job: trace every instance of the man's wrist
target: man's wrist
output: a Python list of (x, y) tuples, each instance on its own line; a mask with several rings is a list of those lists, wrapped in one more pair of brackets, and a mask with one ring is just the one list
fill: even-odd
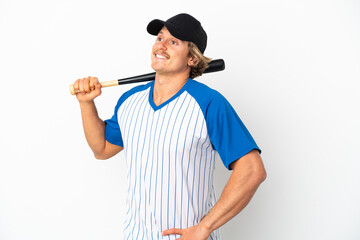
[(206, 219), (207, 218), (203, 218), (201, 222), (199, 224), (200, 229), (201, 227), (201, 231), (208, 233), (210, 235), (213, 230), (212, 228), (212, 224), (209, 223)]
[(94, 104), (94, 100), (83, 100), (79, 101), (79, 103), (81, 108), (84, 107), (94, 106), (95, 102)]

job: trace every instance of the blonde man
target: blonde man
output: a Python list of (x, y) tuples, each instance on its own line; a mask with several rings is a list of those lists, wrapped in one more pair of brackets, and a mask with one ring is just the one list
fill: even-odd
[[(93, 99), (101, 94), (101, 87), (96, 77), (91, 77), (77, 80), (74, 85), (81, 108), (85, 136), (96, 158), (106, 160), (124, 149), (128, 168), (128, 192), (124, 239), (183, 239), (193, 240), (220, 239), (218, 228), (239, 213), (251, 199), (261, 182), (267, 177), (260, 155), (260, 150), (243, 123), (225, 98), (218, 92), (192, 79), (201, 75), (210, 59), (203, 56), (207, 42), (207, 36), (200, 22), (189, 14), (179, 14), (165, 21), (155, 19), (148, 24), (147, 31), (156, 37), (151, 53), (151, 66), (156, 72), (155, 81), (134, 88), (122, 95), (119, 99), (112, 118), (105, 121), (99, 119)], [(213, 171), (217, 154), (227, 168), (233, 172), (219, 199), (216, 199), (213, 184)]]

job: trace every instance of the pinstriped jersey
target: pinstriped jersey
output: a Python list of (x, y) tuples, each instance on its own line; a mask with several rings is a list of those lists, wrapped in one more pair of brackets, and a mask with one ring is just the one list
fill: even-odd
[[(127, 176), (128, 184), (128, 192), (124, 230), (124, 239), (178, 239), (180, 235), (161, 236), (161, 232), (167, 229), (174, 228), (184, 229), (198, 224), (214, 205), (216, 200), (213, 184), (213, 172), (217, 153), (226, 167), (253, 149), (259, 149), (252, 137), (232, 107), (220, 93), (196, 81), (189, 79), (180, 91), (167, 101), (157, 107), (154, 103), (152, 94), (154, 82), (136, 87), (122, 95), (117, 103), (113, 117), (106, 121), (105, 138), (109, 142), (123, 147), (128, 168)], [(209, 239), (221, 239), (217, 229), (210, 235)]]

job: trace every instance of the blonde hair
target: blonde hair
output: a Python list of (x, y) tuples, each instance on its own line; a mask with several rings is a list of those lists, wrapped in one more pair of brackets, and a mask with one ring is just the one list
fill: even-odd
[(203, 55), (199, 49), (194, 43), (190, 42), (188, 42), (189, 52), (189, 56), (195, 57), (196, 58), (196, 62), (194, 66), (191, 66), (190, 75), (190, 76), (193, 80), (194, 78), (202, 75), (202, 74), (208, 66), (208, 65), (211, 61), (211, 58), (209, 58)]

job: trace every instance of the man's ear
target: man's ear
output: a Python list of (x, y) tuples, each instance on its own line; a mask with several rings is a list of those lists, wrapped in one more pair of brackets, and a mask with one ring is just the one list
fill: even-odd
[(191, 56), (188, 61), (188, 66), (193, 67), (197, 65), (198, 61), (196, 57), (192, 56)]

